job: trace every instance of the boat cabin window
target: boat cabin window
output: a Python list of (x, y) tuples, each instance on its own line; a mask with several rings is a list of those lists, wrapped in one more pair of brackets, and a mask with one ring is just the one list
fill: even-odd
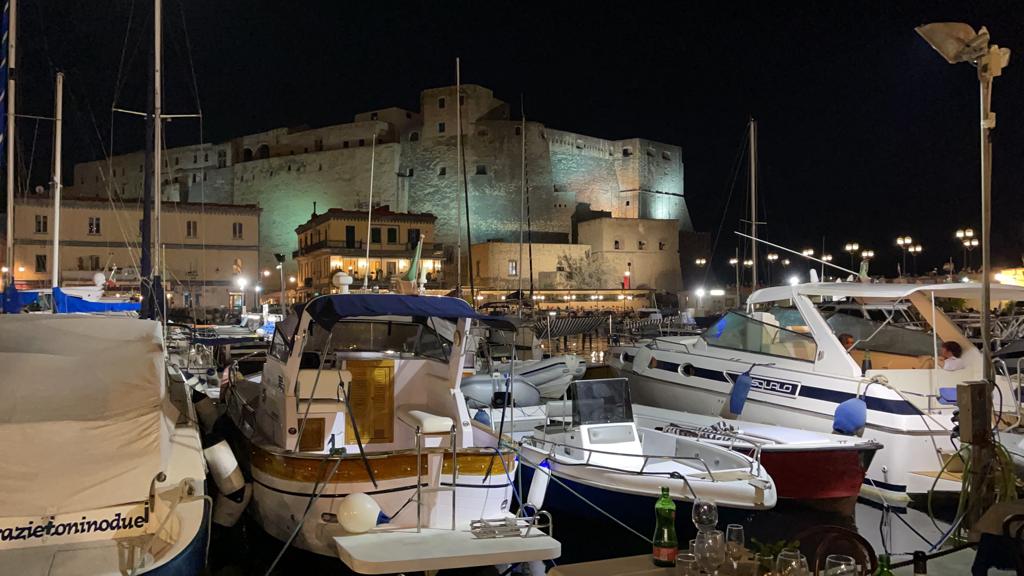
[[(704, 337), (708, 344), (712, 346), (813, 362), (817, 354), (817, 347), (813, 338), (808, 334), (802, 332), (806, 329), (798, 312), (794, 309), (801, 324), (794, 324), (779, 321), (779, 315), (785, 320), (792, 314), (774, 314), (770, 312), (758, 312), (756, 318), (735, 312), (728, 312), (706, 332)], [(781, 312), (789, 309), (777, 309)]]
[(282, 329), (275, 329), (271, 344), (270, 351), (272, 356), (283, 362), (287, 362), (290, 352), (290, 344), (286, 341), (284, 333), (285, 331), (281, 325), (278, 326)]
[(623, 378), (603, 379), (574, 381), (571, 385), (573, 426), (597, 424), (633, 422), (633, 417), (627, 380)]
[[(332, 328), (332, 338), (331, 347), (334, 352), (385, 352), (403, 357), (417, 356), (447, 362), (450, 344), (434, 331), (430, 325), (433, 320), (422, 323), (411, 321), (373, 320), (352, 320), (339, 322)], [(323, 349), (328, 332), (315, 324), (311, 335), (305, 346), (304, 353), (312, 353), (319, 354)]]
[[(905, 356), (931, 358), (933, 354), (933, 338), (930, 327), (918, 324), (898, 323), (898, 317), (887, 323), (883, 320), (868, 319), (862, 316), (853, 315), (838, 311), (826, 317), (826, 321), (835, 334), (851, 334), (856, 342), (851, 354), (860, 362), (863, 351), (869, 350), (873, 353), (885, 353)], [(876, 308), (876, 312), (885, 312)], [(912, 367), (926, 367), (916, 365)]]

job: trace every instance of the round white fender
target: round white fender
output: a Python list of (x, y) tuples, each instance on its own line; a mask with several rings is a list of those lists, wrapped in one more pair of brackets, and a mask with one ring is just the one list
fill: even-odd
[(346, 532), (354, 534), (367, 532), (375, 526), (381, 510), (376, 501), (365, 493), (355, 492), (343, 498), (338, 507), (337, 515), (339, 522)]
[(208, 465), (210, 474), (218, 488), (222, 494), (232, 494), (243, 488), (245, 484), (242, 472), (227, 442), (222, 441), (203, 450), (204, 455)]
[(534, 508), (534, 510), (540, 510), (543, 504), (550, 479), (550, 467), (546, 459), (545, 459), (536, 467), (534, 473), (529, 489), (526, 501), (526, 505)]
[(247, 483), (241, 491), (234, 494), (227, 495), (223, 493), (219, 494), (215, 501), (212, 516), (212, 521), (220, 526), (231, 527), (237, 523), (250, 501), (252, 496), (252, 483)]

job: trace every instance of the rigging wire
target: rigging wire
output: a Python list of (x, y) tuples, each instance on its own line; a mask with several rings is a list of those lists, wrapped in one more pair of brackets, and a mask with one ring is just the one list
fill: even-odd
[[(708, 260), (713, 262), (729, 210), (732, 196), (734, 191), (742, 160), (745, 155), (745, 144), (747, 140), (747, 130), (745, 125), (744, 127), (741, 139), (741, 145), (737, 150), (733, 163), (732, 173), (728, 187), (726, 201), (722, 210), (722, 216), (717, 230), (714, 239)], [(707, 283), (708, 275), (711, 270), (711, 266), (709, 265), (704, 268), (704, 283)]]

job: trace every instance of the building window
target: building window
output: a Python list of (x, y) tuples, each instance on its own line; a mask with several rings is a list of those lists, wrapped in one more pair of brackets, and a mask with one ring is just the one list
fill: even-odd
[(208, 177), (208, 174), (205, 170), (203, 173), (203, 178), (202, 178), (204, 182), (207, 181)]
[(209, 155), (208, 153), (204, 153), (204, 163), (209, 161)]
[(462, 94), (460, 94), (459, 99), (459, 105), (461, 106), (465, 104), (465, 96)]
[(373, 120), (378, 120), (378, 114), (377, 112), (373, 112), (372, 114), (371, 112), (370, 119)]
[(89, 255), (89, 270), (100, 270), (100, 257), (97, 255)]
[(193, 164), (197, 164), (198, 162), (198, 156), (199, 155), (195, 154), (193, 156)]
[(257, 152), (257, 157), (260, 159), (268, 159), (270, 156), (270, 150), (268, 145), (263, 144), (258, 147)]
[(438, 108), (443, 110), (446, 106), (446, 98), (442, 97), (438, 99)]
[(358, 146), (361, 147), (365, 146), (365, 139), (359, 139), (358, 142)]
[(101, 217), (89, 217), (88, 222), (88, 235), (101, 235)]
[(475, 174), (478, 175), (486, 175), (487, 173), (487, 169), (486, 165), (477, 165), (476, 168)]
[(323, 139), (321, 138), (316, 138), (314, 141), (314, 150), (317, 151), (322, 151), (323, 149)]
[(517, 260), (508, 260), (508, 276), (518, 276), (518, 264)]
[(660, 241), (659, 244), (659, 250), (665, 250), (667, 244), (664, 241)]
[(343, 141), (342, 146), (343, 149), (345, 149), (349, 148), (349, 143), (346, 139), (346, 141)]
[(142, 173), (143, 171), (143, 166), (144, 165), (140, 164), (138, 170), (139, 173)]
[(445, 122), (439, 122), (437, 125), (438, 133), (445, 133), (445, 131), (446, 127)]
[(443, 166), (438, 169), (438, 176), (446, 176), (446, 168), (447, 167)]
[(48, 219), (47, 215), (41, 215), (37, 214), (35, 217), (35, 233), (40, 234), (48, 232)]
[(618, 240), (614, 240), (613, 245), (613, 249), (615, 250), (619, 250), (620, 248), (620, 241)]
[(516, 136), (520, 136), (522, 134), (522, 130), (521, 126), (516, 126), (514, 130)]
[(243, 224), (240, 222), (234, 222), (232, 225), (232, 239), (243, 239)]
[(46, 254), (37, 254), (35, 257), (35, 272), (46, 272)]
[(410, 135), (410, 139), (409, 137), (410, 142), (417, 142), (419, 139), (419, 132), (418, 132), (413, 131)]
[(628, 199), (625, 204), (627, 208), (628, 207), (632, 204), (631, 203)]
[(198, 179), (198, 174), (194, 173), (192, 175), (192, 183), (197, 183)]
[(628, 157), (632, 156), (632, 149), (628, 147), (622, 149), (622, 156), (624, 157)]
[(390, 228), (390, 226), (387, 230), (387, 240), (388, 244), (398, 244), (398, 228)]
[(412, 168), (408, 168), (407, 172), (407, 176), (411, 178), (414, 174), (414, 169)]
[(408, 241), (410, 245), (414, 245), (419, 243), (420, 239), (421, 233), (420, 229), (414, 228), (410, 228), (407, 233), (408, 235)]
[(174, 160), (174, 165), (177, 166), (179, 165), (180, 158), (179, 157), (175, 157)]
[(377, 227), (371, 228), (371, 243), (381, 244), (381, 233), (381, 229)]
[(662, 158), (665, 160), (671, 160), (671, 154), (667, 151), (663, 151), (662, 154)]
[(638, 250), (645, 250), (646, 248), (646, 241), (640, 240), (638, 242)]
[(189, 238), (196, 238), (198, 235), (198, 225), (197, 221), (193, 220), (188, 220), (186, 223), (186, 236)]
[(646, 152), (647, 156), (652, 157), (654, 156), (654, 149), (652, 148), (648, 148)]

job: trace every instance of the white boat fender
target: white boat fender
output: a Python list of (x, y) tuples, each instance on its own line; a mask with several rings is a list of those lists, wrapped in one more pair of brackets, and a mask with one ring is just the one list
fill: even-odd
[(200, 400), (194, 403), (194, 405), (199, 422), (203, 430), (206, 434), (210, 434), (219, 416), (218, 410), (216, 405), (212, 399), (204, 395)]
[(230, 528), (234, 526), (238, 521), (248, 505), (252, 497), (252, 483), (246, 483), (243, 489), (231, 494), (220, 493), (215, 500), (214, 504), (212, 520), (215, 524)]
[(729, 409), (732, 414), (739, 415), (741, 414), (745, 405), (752, 383), (751, 368), (737, 377), (730, 392)]
[(532, 507), (536, 511), (542, 508), (549, 482), (550, 482), (550, 466), (547, 459), (543, 459), (537, 466), (533, 475), (527, 496), (526, 502), (526, 506)]
[(245, 484), (244, 477), (236, 459), (228, 443), (223, 440), (203, 450), (210, 474), (221, 494), (232, 494), (243, 488)]
[(381, 510), (376, 501), (365, 493), (357, 492), (344, 497), (338, 506), (337, 517), (340, 524), (345, 531), (352, 534), (365, 533), (377, 525)]
[(839, 404), (836, 409), (834, 415), (833, 429), (835, 433), (852, 436), (861, 436), (866, 425), (867, 413), (867, 409), (865, 401), (859, 397), (855, 397), (847, 400)]

